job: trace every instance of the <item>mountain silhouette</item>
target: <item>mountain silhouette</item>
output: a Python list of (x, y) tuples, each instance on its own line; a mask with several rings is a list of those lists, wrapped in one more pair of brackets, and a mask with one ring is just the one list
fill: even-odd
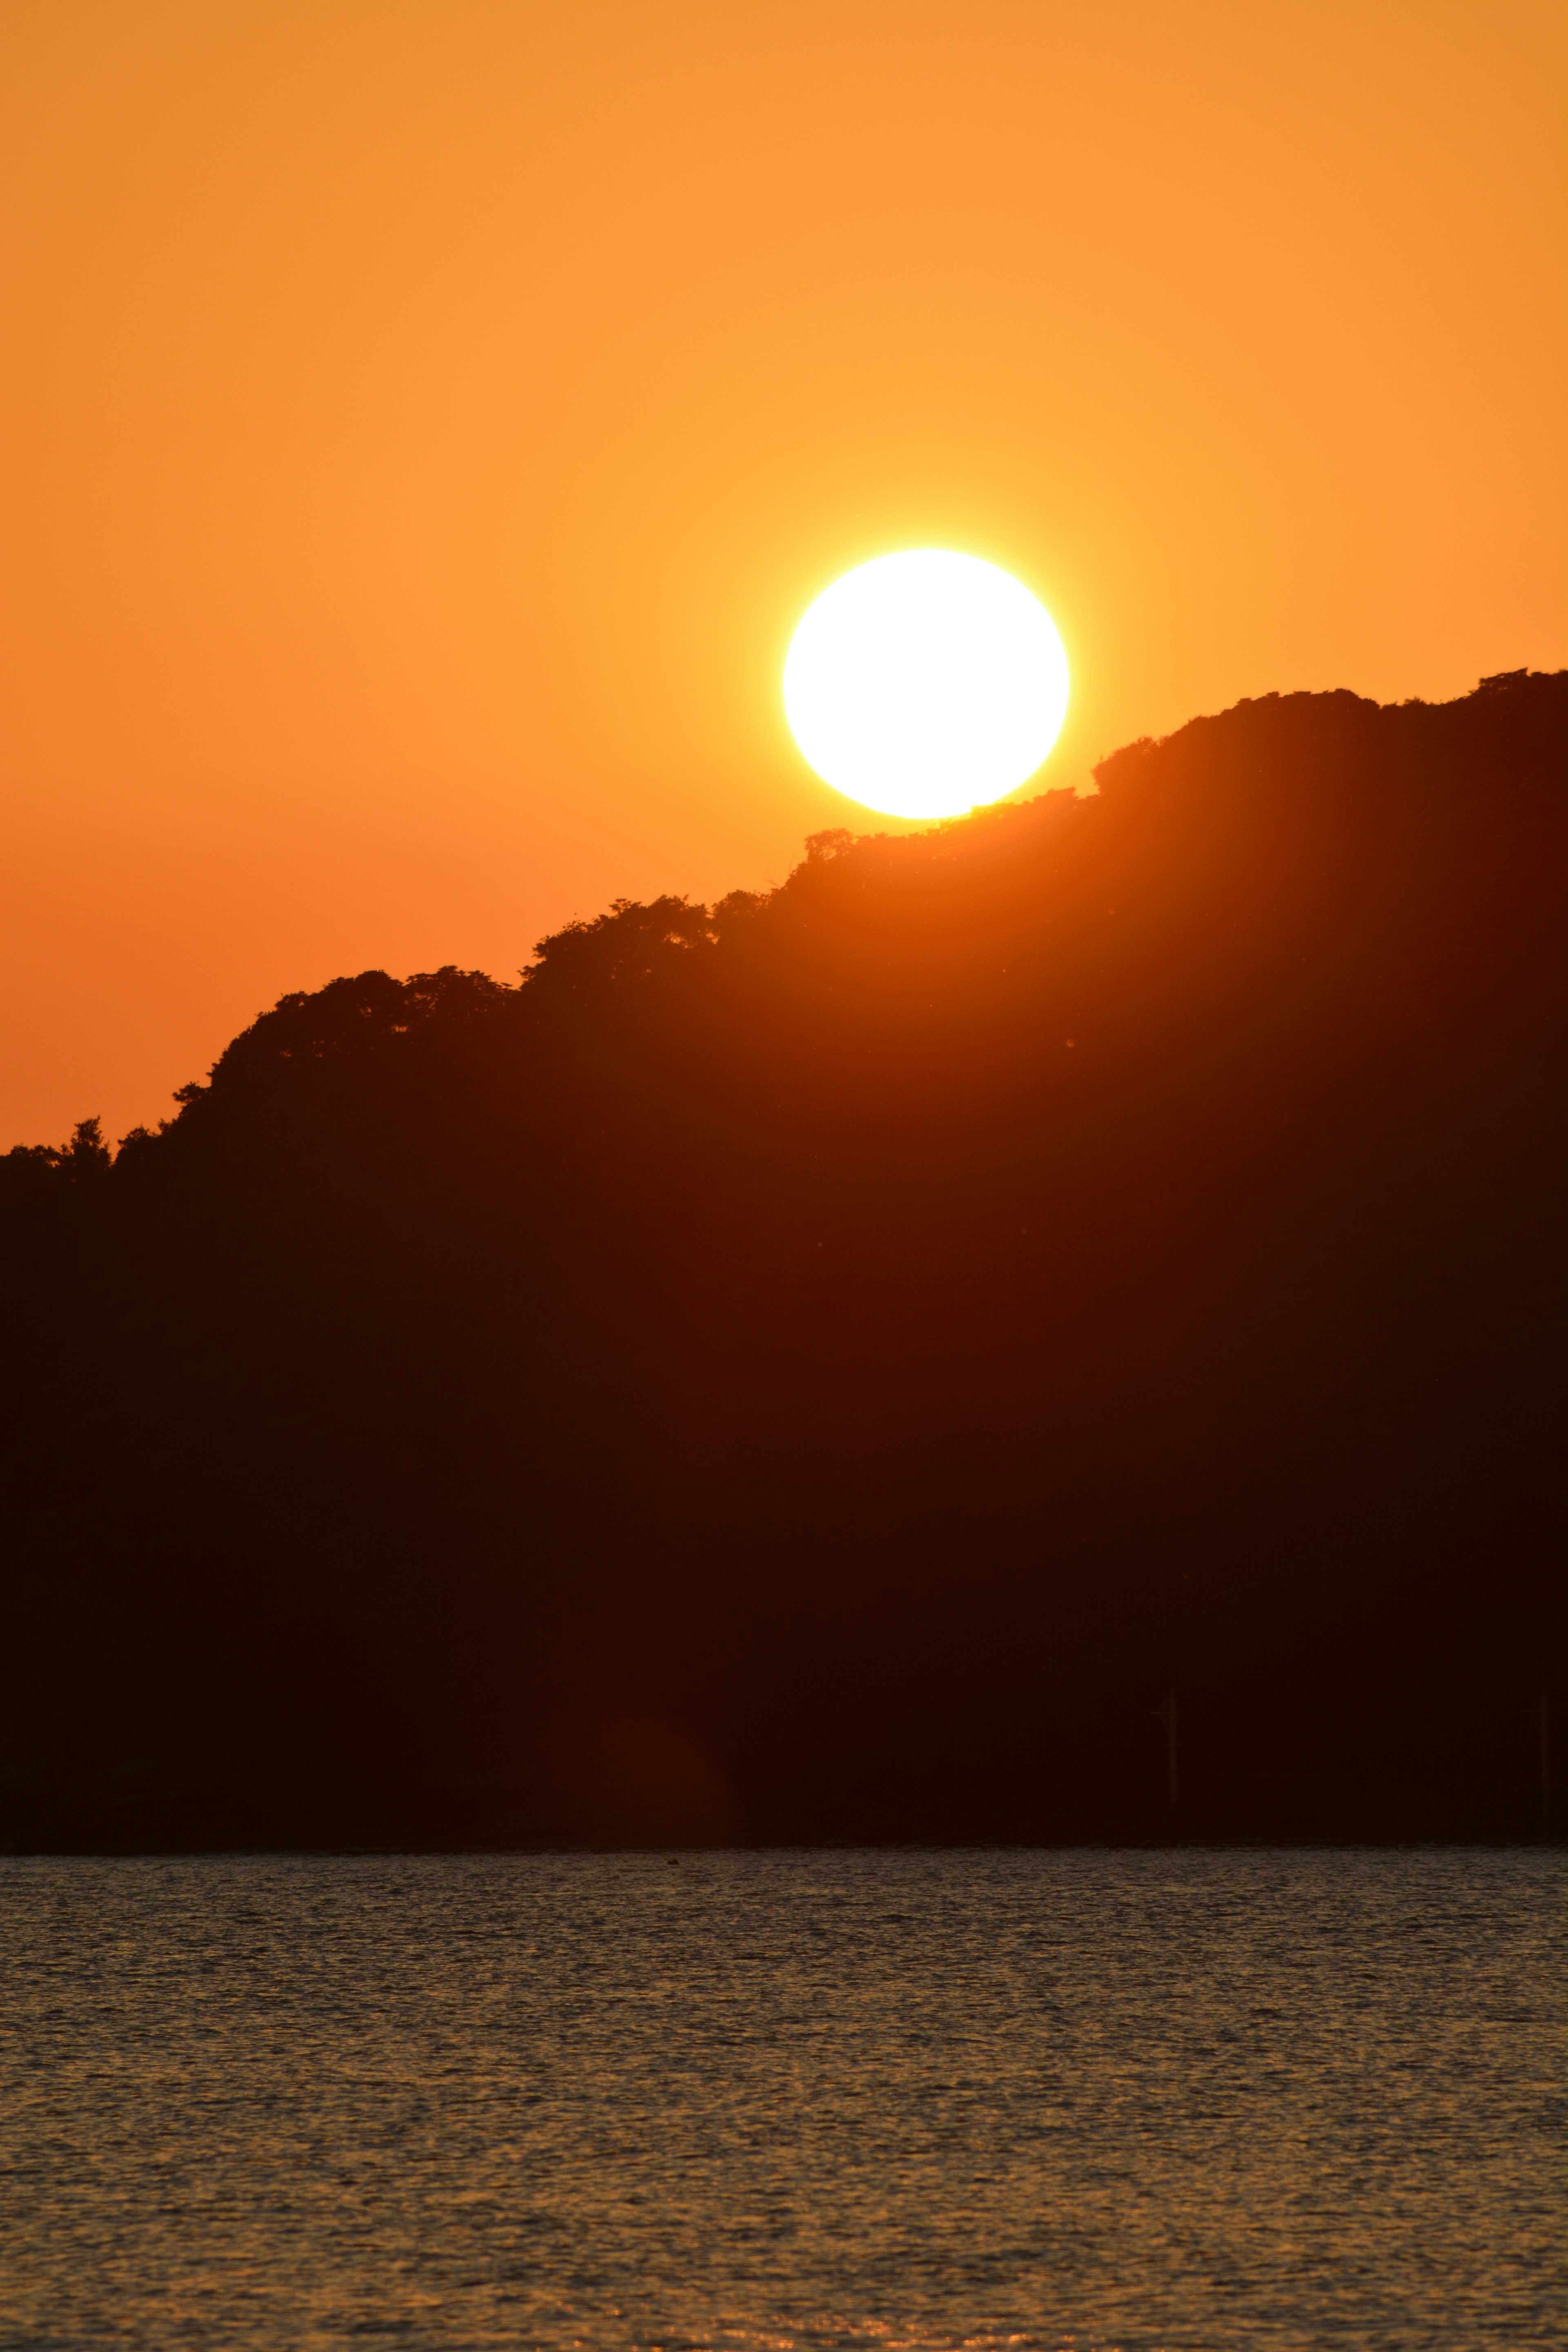
[(1382, 707), (1348, 693), (1265, 697), (1113, 754), (1086, 798), (1058, 793), (901, 837), (822, 834), (777, 890), (616, 906), (544, 940), (516, 985), (451, 968), (402, 981), (374, 971), (283, 999), (231, 1044), (161, 1130), (0, 1159), (6, 1555), (0, 1844), (29, 1847), (1515, 1837), (1559, 1832), (1550, 1742), (1565, 1717), (1563, 1346), (1568, 1181), (1568, 676), (1515, 672), (1452, 704)]

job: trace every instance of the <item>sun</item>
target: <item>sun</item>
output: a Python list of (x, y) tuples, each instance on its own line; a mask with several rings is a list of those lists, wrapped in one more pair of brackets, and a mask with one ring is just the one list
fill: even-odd
[(812, 604), (795, 632), (784, 669), (784, 701), (795, 741), (820, 777), (848, 797), (877, 812), (911, 819), (949, 817), (999, 799), (1035, 773), (1059, 732), (1068, 696), (1068, 667), (1060, 638), (1044, 606), (1020, 583), (986, 561), (929, 548), (883, 556), (846, 573)]

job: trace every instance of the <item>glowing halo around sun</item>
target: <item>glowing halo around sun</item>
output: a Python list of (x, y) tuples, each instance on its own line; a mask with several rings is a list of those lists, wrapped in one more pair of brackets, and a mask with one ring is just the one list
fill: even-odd
[(1017, 580), (981, 559), (940, 550), (916, 550), (874, 559), (844, 575), (814, 602), (795, 632), (784, 669), (784, 700), (789, 726), (801, 751), (816, 773), (843, 794), (879, 813), (916, 820), (951, 816), (1001, 798), (1035, 773), (1058, 734), (1068, 698), (1068, 667), (1060, 638), (1045, 608)]

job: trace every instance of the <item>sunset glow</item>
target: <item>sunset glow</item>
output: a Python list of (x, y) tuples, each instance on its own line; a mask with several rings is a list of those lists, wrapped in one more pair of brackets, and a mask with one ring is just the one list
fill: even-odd
[[(1072, 695), (1036, 792), (1084, 788), (1105, 754), (1278, 688), (1445, 700), (1494, 672), (1568, 661), (1564, 465), (1568, 12), (1550, 5), (1360, 7), (939, 5), (446, 5), (56, 6), (30, 0), (0, 12), (0, 175), (18, 250), (7, 277), (0, 704), (0, 1148), (65, 1137), (89, 1112), (111, 1139), (172, 1114), (173, 1095), (279, 994), (365, 970), (516, 971), (539, 937), (620, 897), (717, 898), (784, 876), (815, 834), (858, 819), (793, 739), (779, 686), (791, 635), (821, 593), (873, 557), (940, 548), (986, 558), (1038, 596), (1068, 647)], [(928, 802), (861, 792), (873, 806), (952, 810), (1004, 786), (967, 781)]]

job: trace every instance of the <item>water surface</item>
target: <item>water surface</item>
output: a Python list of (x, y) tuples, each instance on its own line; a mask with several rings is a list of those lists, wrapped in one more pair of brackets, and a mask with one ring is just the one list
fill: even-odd
[(1544, 2346), (1566, 2336), (1563, 1858), (1552, 1853), (1440, 1851), (1400, 1853), (819, 1853), (683, 1855), (0, 1861), (0, 2347), (326, 2347), (387, 2338), (407, 2347), (1049, 2347)]

